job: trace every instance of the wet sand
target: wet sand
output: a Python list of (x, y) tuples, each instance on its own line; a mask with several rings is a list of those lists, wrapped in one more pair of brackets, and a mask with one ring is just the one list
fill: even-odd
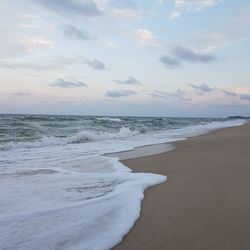
[(121, 244), (115, 247), (116, 250), (137, 250), (158, 249), (162, 250), (189, 249), (238, 249), (242, 250), (250, 249), (250, 123), (242, 126), (218, 130), (209, 134), (191, 138), (185, 141), (175, 143), (176, 149), (170, 152), (133, 159), (123, 160), (124, 163), (136, 172), (145, 172), (156, 173), (168, 176), (168, 181), (147, 190), (142, 205), (141, 215), (133, 228), (124, 238)]

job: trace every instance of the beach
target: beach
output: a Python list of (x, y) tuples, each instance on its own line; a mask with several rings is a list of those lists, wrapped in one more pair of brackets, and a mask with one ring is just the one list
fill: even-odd
[[(171, 157), (172, 153), (164, 153), (170, 150), (180, 158), (186, 160), (186, 156), (178, 155), (182, 147), (187, 143), (188, 153), (192, 158), (197, 151), (195, 147), (188, 147), (193, 139), (185, 141), (187, 137), (191, 137), (221, 128), (239, 126), (245, 123), (243, 119), (210, 118), (114, 117), (70, 116), (42, 115), (0, 115), (0, 126), (4, 135), (0, 138), (0, 236), (1, 248), (22, 250), (31, 249), (69, 249), (110, 249), (120, 243), (125, 236), (133, 227), (140, 216), (141, 204), (144, 197), (144, 191), (151, 187), (157, 186), (151, 190), (158, 199), (154, 203), (159, 211), (149, 210), (150, 216), (158, 215), (166, 221), (164, 213), (166, 209), (170, 212), (168, 192), (175, 188), (172, 197), (179, 197), (183, 210), (188, 202), (180, 198), (189, 176), (184, 173), (186, 168), (192, 178), (196, 170), (190, 172), (190, 163), (184, 164)], [(121, 159), (131, 159), (139, 156), (143, 158), (139, 162), (141, 167), (131, 165), (138, 172), (134, 172), (130, 169), (130, 161), (126, 160), (124, 165)], [(156, 229), (148, 229), (148, 234), (155, 240), (154, 234), (160, 226), (153, 225)], [(142, 219), (147, 210), (142, 206)], [(146, 199), (151, 196), (145, 192)], [(116, 152), (123, 156), (118, 158)], [(149, 155), (156, 155), (152, 159)], [(192, 197), (199, 194), (192, 193)], [(162, 186), (158, 184), (167, 182)], [(164, 227), (169, 224), (164, 222)]]
[(189, 138), (187, 140), (174, 143), (176, 149), (169, 152), (121, 161), (135, 172), (154, 173), (168, 176), (167, 182), (153, 187), (146, 190), (141, 210), (141, 215), (130, 232), (126, 235), (121, 243), (113, 249), (118, 250), (153, 249), (250, 249), (250, 123), (241, 126), (216, 130), (208, 134)]

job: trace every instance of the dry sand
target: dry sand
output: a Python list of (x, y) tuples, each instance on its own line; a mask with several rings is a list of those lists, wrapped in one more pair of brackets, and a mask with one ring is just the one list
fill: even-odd
[(177, 150), (161, 154), (122, 161), (136, 172), (145, 172), (156, 173), (168, 176), (168, 181), (147, 190), (142, 205), (141, 215), (134, 227), (125, 237), (121, 244), (114, 248), (118, 250), (177, 249), (183, 250), (188, 249), (196, 250), (209, 249), (236, 249), (245, 250), (250, 249), (250, 123), (240, 127), (228, 128), (216, 131), (209, 134), (191, 138), (185, 141), (175, 143)]

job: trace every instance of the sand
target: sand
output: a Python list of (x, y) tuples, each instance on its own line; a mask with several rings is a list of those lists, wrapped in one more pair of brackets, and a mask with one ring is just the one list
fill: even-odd
[(191, 138), (185, 141), (175, 143), (176, 149), (170, 152), (122, 161), (136, 172), (145, 172), (156, 173), (168, 176), (168, 181), (147, 190), (142, 205), (141, 215), (133, 228), (124, 238), (121, 244), (114, 248), (118, 250), (177, 249), (200, 249), (250, 249), (250, 123), (242, 126), (218, 130), (209, 134)]

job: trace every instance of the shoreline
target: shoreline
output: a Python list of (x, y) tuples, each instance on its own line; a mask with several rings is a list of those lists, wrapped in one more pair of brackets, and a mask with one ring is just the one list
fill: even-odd
[[(168, 182), (158, 185), (145, 191), (145, 197), (142, 203), (141, 215), (131, 230), (114, 249), (250, 249), (250, 225), (246, 222), (250, 215), (249, 209), (250, 205), (250, 163), (250, 122), (241, 126), (225, 128), (220, 128), (202, 135), (190, 137), (186, 140), (170, 143), (175, 146), (175, 150), (157, 154), (124, 160), (120, 161), (135, 172), (155, 173), (168, 176)], [(244, 194), (242, 199), (238, 194)]]
[(120, 151), (103, 154), (103, 156), (112, 157), (118, 157), (121, 162), (125, 160), (132, 159), (134, 159), (144, 157), (161, 154), (164, 153), (175, 150), (176, 148), (175, 144), (178, 142), (189, 140), (189, 138), (191, 138), (209, 134), (222, 129), (228, 128), (239, 127), (244, 125), (248, 123), (250, 123), (250, 119), (246, 119), (245, 122), (239, 125), (235, 125), (215, 128), (205, 129), (198, 132), (194, 132), (190, 134), (188, 132), (185, 136), (185, 134), (182, 135), (185, 137), (176, 138), (165, 142), (161, 142), (149, 144), (146, 144), (141, 146), (137, 146), (131, 149), (127, 150)]
[(164, 153), (171, 151), (175, 149), (174, 143), (178, 141), (174, 141), (172, 142), (167, 142), (152, 144), (140, 146), (130, 150), (121, 151), (112, 153), (104, 154), (103, 156), (120, 158), (119, 159), (120, 163), (121, 162), (125, 160), (139, 158), (149, 156), (156, 155)]

